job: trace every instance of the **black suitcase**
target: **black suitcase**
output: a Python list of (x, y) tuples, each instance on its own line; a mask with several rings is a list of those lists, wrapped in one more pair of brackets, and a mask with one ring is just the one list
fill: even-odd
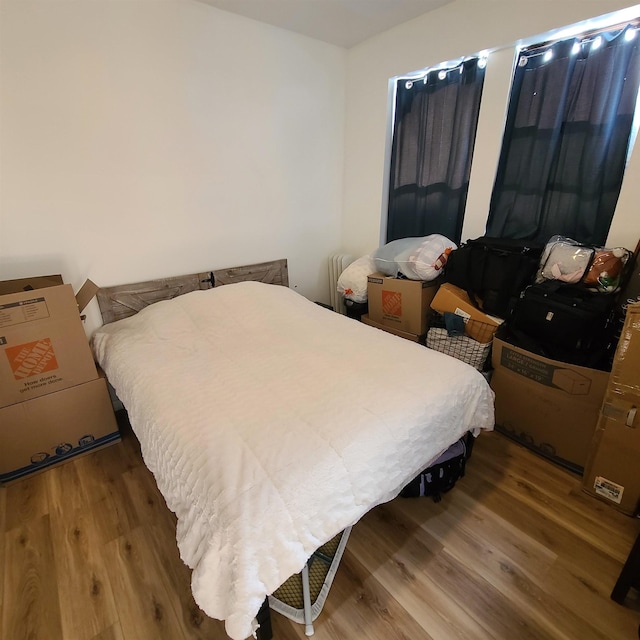
[(607, 349), (612, 335), (612, 320), (615, 298), (611, 295), (592, 291), (580, 286), (558, 284), (554, 281), (528, 286), (522, 293), (508, 322), (508, 327), (517, 336), (520, 331), (539, 346), (537, 350), (551, 358), (588, 366), (595, 363), (602, 351)]

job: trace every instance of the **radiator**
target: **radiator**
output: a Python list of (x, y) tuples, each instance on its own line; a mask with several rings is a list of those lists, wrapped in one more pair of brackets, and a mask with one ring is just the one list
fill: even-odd
[(337, 288), (338, 278), (345, 268), (355, 260), (352, 256), (345, 254), (334, 254), (329, 257), (328, 266), (329, 272), (330, 304), (335, 311), (342, 314), (346, 314), (346, 311), (342, 295), (338, 293)]

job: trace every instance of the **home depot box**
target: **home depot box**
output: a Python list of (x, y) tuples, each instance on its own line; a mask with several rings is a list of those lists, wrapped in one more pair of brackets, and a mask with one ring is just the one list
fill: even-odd
[(440, 281), (420, 281), (395, 278), (379, 273), (375, 273), (368, 276), (368, 315), (370, 320), (381, 325), (419, 336), (426, 333), (430, 312), (429, 305), (436, 293), (440, 285)]
[(0, 408), (0, 423), (2, 427), (2, 446), (0, 450), (0, 482), (8, 482), (45, 469), (78, 455), (121, 440), (105, 379), (100, 377), (95, 380), (36, 398)]
[(629, 515), (636, 515), (640, 506), (640, 302), (628, 306), (624, 325), (613, 362), (608, 388), (594, 436), (583, 480), (583, 490), (607, 502), (620, 511)]
[(399, 330), (393, 327), (383, 325), (372, 320), (367, 313), (360, 317), (361, 322), (392, 334), (409, 340), (414, 342), (425, 343), (426, 335), (418, 335)]
[[(27, 400), (77, 385), (97, 378), (97, 372), (80, 317), (77, 300), (70, 285), (40, 286), (36, 278), (3, 282), (3, 290), (12, 287), (24, 288), (24, 282), (28, 280), (27, 290), (0, 295), (0, 407)], [(84, 286), (80, 293), (84, 294), (88, 291)]]
[(461, 316), (465, 321), (465, 333), (477, 341), (485, 344), (491, 341), (498, 327), (503, 323), (502, 319), (486, 314), (474, 305), (465, 291), (449, 283), (443, 283), (439, 288), (430, 305), (433, 310), (441, 314), (448, 312)]
[(501, 330), (493, 339), (492, 362), (494, 369), (490, 384), (495, 393), (495, 417), (497, 430), (546, 457), (581, 474), (585, 465), (609, 377), (608, 372), (581, 367), (545, 358), (511, 344), (503, 338), (509, 337)]

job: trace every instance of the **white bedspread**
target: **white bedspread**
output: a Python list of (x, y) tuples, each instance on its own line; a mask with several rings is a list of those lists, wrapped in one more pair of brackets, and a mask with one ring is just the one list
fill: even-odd
[(99, 329), (92, 338), (94, 353), (128, 411), (131, 424), (141, 443), (143, 456), (171, 510), (178, 516), (177, 541), (183, 561), (192, 569), (192, 594), (207, 615), (224, 621), (230, 638), (242, 640), (255, 631), (254, 618), (266, 596), (302, 567), (312, 552), (376, 505), (394, 498), (405, 484), (467, 430), (493, 429), (493, 394), (482, 374), (463, 362), (324, 309), (285, 287), (246, 281), (206, 291), (198, 291), (152, 305), (136, 315)]

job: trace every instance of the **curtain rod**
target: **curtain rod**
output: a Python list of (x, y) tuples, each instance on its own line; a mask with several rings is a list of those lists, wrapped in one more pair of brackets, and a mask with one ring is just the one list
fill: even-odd
[(568, 27), (563, 27), (530, 37), (520, 39), (512, 43), (489, 48), (457, 59), (442, 62), (420, 70), (391, 77), (390, 81), (414, 80), (419, 79), (433, 71), (454, 69), (467, 60), (483, 57), (488, 57), (494, 53), (509, 50), (520, 53), (534, 47), (548, 46), (561, 40), (587, 36), (624, 27), (631, 24), (640, 29), (640, 4), (621, 10), (596, 18), (587, 19)]

